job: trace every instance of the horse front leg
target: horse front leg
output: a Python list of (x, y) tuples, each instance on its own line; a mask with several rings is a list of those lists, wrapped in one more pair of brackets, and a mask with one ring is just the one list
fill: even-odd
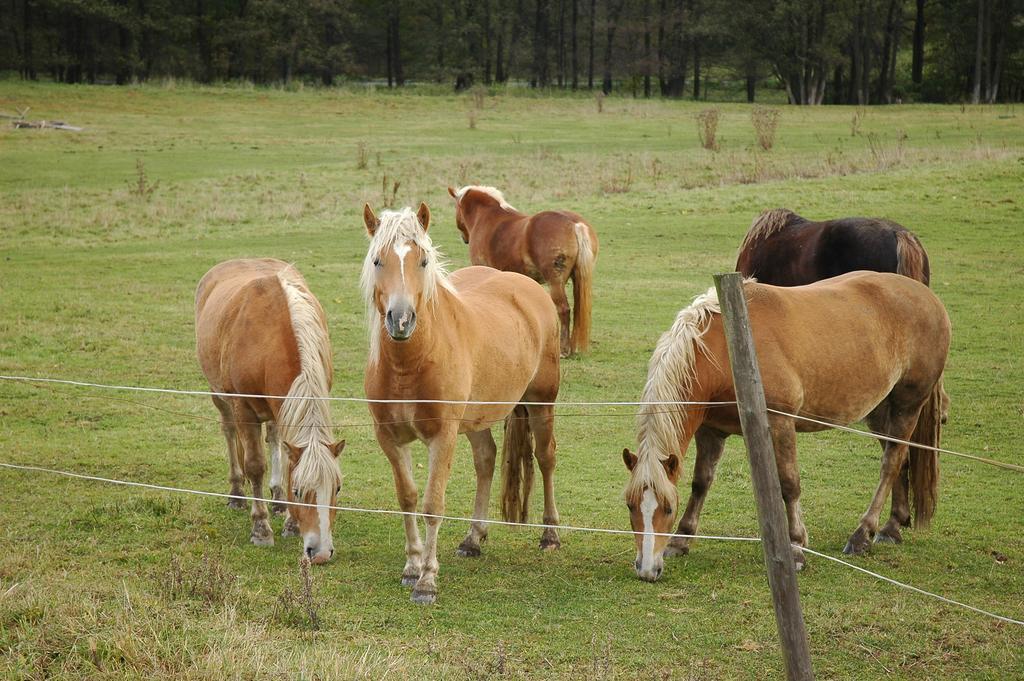
[(802, 519), (802, 512), (799, 500), (801, 490), (799, 472), (797, 461), (795, 422), (790, 418), (774, 415), (769, 418), (769, 422), (782, 496), (786, 507), (789, 535), (795, 568), (800, 571), (805, 563), (804, 554), (800, 547), (806, 547), (808, 543), (808, 534)]
[[(286, 477), (288, 472), (287, 454), (282, 451), (278, 428), (274, 421), (267, 421), (266, 426), (266, 442), (268, 446), (271, 465), (270, 488), (272, 502), (271, 507), (271, 512), (276, 515), (287, 515), (288, 506), (279, 502), (287, 500), (287, 495), (285, 487), (287, 483)], [(288, 524), (286, 519), (285, 527), (287, 530)]]
[(437, 587), (436, 581), (439, 570), (439, 563), (437, 557), (437, 541), (441, 521), (439, 517), (445, 513), (445, 492), (450, 475), (457, 437), (457, 427), (449, 421), (429, 442), (429, 468), (423, 508), (425, 516), (426, 532), (422, 570), (412, 592), (411, 599), (415, 603), (430, 604), (436, 601)]
[[(418, 493), (412, 472), (411, 444), (397, 444), (385, 433), (378, 430), (377, 435), (378, 441), (392, 467), (397, 499), (401, 510), (407, 514), (415, 513), (417, 509)], [(413, 515), (404, 515), (403, 520), (406, 538), (405, 546), (406, 562), (402, 572), (401, 583), (405, 586), (414, 586), (420, 577), (422, 569), (423, 545), (420, 538), (417, 517)]]
[(466, 537), (456, 551), (460, 556), (469, 557), (479, 556), (481, 551), (481, 542), (486, 539), (487, 533), (486, 523), (496, 456), (496, 445), (490, 429), (466, 434), (472, 446), (477, 484), (473, 516), (474, 520)]
[[(691, 492), (685, 511), (678, 526), (677, 535), (696, 535), (700, 515), (707, 494), (713, 481), (718, 464), (724, 451), (726, 437), (702, 427), (697, 430), (695, 435), (696, 445), (696, 453)], [(687, 555), (692, 537), (681, 536), (671, 538), (662, 554), (667, 557)]]

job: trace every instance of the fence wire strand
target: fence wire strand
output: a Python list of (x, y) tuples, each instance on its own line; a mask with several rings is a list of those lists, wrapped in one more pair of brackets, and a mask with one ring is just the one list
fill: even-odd
[[(514, 527), (562, 530), (614, 535), (636, 535), (645, 533), (619, 529), (492, 520), (480, 521), (469, 517), (428, 514), (420, 512), (389, 509), (373, 509), (335, 505), (330, 506), (290, 501), (278, 501), (274, 502), (291, 506), (333, 509), (342, 512), (411, 517)], [(38, 466), (0, 462), (0, 468), (57, 475), (77, 479), (151, 490), (208, 497), (250, 501), (269, 501), (264, 499), (243, 495), (237, 495), (117, 479), (72, 472)], [(821, 552), (804, 547), (798, 547), (803, 551), (853, 569), (895, 586), (1007, 623), (1024, 626), (1024, 621), (1004, 616), (907, 584)], [(732, 536), (664, 533), (653, 532), (652, 536), (671, 537), (681, 537), (694, 539), (754, 543), (762, 541), (759, 537), (736, 537)]]

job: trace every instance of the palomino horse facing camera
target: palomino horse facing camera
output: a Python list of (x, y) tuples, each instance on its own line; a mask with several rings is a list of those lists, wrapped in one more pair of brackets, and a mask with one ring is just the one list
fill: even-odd
[[(767, 404), (777, 410), (842, 425), (864, 420), (874, 432), (926, 446), (938, 446), (940, 438), (940, 383), (950, 343), (950, 322), (940, 300), (923, 284), (896, 274), (858, 271), (801, 287), (783, 288), (747, 281), (744, 288)], [(654, 533), (669, 533), (679, 508), (677, 488), (683, 456), (692, 438), (697, 443), (692, 492), (676, 534), (695, 535), (699, 516), (728, 435), (741, 433), (736, 405), (663, 407), (643, 406), (638, 414), (638, 452), (622, 451), (631, 476), (625, 494), (636, 539), (636, 571), (641, 580), (656, 581), (663, 571), (663, 557), (688, 553), (689, 538), (658, 536)], [(736, 400), (717, 296), (713, 288), (679, 313), (672, 327), (660, 339), (651, 358), (642, 400), (646, 402), (686, 401), (705, 402)], [(880, 440), (883, 450), (880, 481), (869, 506), (843, 552), (862, 554), (873, 541), (898, 542), (911, 517), (907, 494), (896, 482), (908, 453), (908, 446)], [(807, 546), (807, 535), (800, 508), (800, 481), (796, 458), (796, 433), (827, 429), (808, 421), (770, 412), (768, 418), (792, 543)], [(917, 527), (927, 527), (934, 512), (938, 493), (938, 453), (911, 445), (909, 449), (909, 480)], [(891, 489), (893, 506), (888, 522), (879, 530), (879, 515)], [(803, 564), (803, 552), (793, 547), (798, 566)]]
[[(561, 353), (563, 357), (589, 348), (592, 307), (592, 285), (599, 244), (595, 230), (578, 214), (568, 211), (544, 211), (531, 216), (519, 212), (507, 203), (502, 193), (493, 187), (466, 186), (456, 190), (449, 186), (448, 191), (456, 202), (456, 223), (464, 242), (469, 245), (470, 260), (475, 265), (484, 265), (526, 275), (541, 283), (547, 283), (561, 322)], [(573, 283), (572, 327), (565, 285), (571, 279)]]
[[(271, 397), (213, 397), (227, 442), (231, 495), (243, 495), (243, 469), (252, 486), (252, 496), (262, 500), (265, 462), (261, 440), (261, 423), (266, 422), (272, 465), (270, 488), (274, 499), (317, 504), (322, 508), (278, 505), (274, 511), (288, 511), (282, 536), (302, 534), (305, 554), (316, 564), (327, 562), (334, 552), (331, 534), (335, 515), (333, 507), (342, 482), (337, 460), (345, 441), (333, 442), (327, 401), (332, 379), (331, 350), (323, 310), (296, 269), (283, 261), (268, 259), (242, 259), (219, 263), (203, 276), (196, 291), (196, 331), (198, 360), (213, 392), (288, 397), (284, 400)], [(252, 543), (271, 546), (274, 542), (265, 501), (252, 501)], [(228, 503), (233, 508), (245, 508), (240, 499)]]
[[(365, 379), (366, 396), (372, 400), (400, 401), (370, 404), (377, 440), (392, 466), (399, 505), (404, 512), (416, 512), (418, 499), (410, 448), (417, 439), (428, 447), (428, 472), (422, 513), (436, 516), (445, 513), (445, 496), (458, 434), (465, 434), (472, 447), (477, 484), (472, 525), (458, 551), (462, 556), (477, 556), (487, 532), (486, 520), (496, 453), (491, 426), (504, 419), (502, 515), (509, 520), (525, 522), (533, 473), (532, 456), (534, 452), (544, 480), (544, 524), (557, 525), (559, 518), (554, 497), (555, 440), (553, 432), (554, 406), (514, 404), (519, 401), (554, 403), (559, 389), (559, 329), (554, 304), (540, 285), (527, 277), (486, 267), (467, 267), (448, 276), (429, 237), (430, 212), (424, 203), (418, 210), (384, 211), (378, 219), (368, 205), (364, 207), (364, 220), (370, 242), (361, 277), (369, 318), (369, 356)], [(413, 602), (434, 603), (437, 590), (439, 517), (426, 517), (426, 544), (421, 542), (416, 516), (404, 516), (407, 561), (402, 573), (402, 584), (413, 587)], [(557, 548), (560, 542), (555, 528), (544, 529), (540, 548)]]

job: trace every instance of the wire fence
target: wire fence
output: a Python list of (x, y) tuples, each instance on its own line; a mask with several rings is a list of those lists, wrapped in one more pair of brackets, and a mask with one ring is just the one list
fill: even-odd
[[(761, 538), (720, 535), (686, 534), (647, 532), (610, 528), (492, 520), (481, 521), (474, 518), (389, 509), (377, 509), (335, 505), (326, 505), (280, 500), (275, 503), (291, 506), (329, 509), (340, 512), (409, 517), (504, 526), (519, 528), (552, 529), (558, 530), (622, 536), (648, 535), (663, 537), (680, 537), (692, 539), (751, 543), (759, 543)], [(0, 462), (0, 468), (51, 474), (76, 479), (165, 492), (246, 501), (268, 501), (254, 496), (238, 495), (103, 477), (37, 466)], [(1010, 624), (1024, 626), (1024, 621), (997, 614), (966, 603), (907, 584), (830, 555), (804, 547), (797, 547), (803, 551), (853, 569), (900, 588), (932, 598), (936, 600)]]
[[(376, 404), (424, 404), (506, 406), (522, 405), (591, 407), (657, 406), (677, 408), (733, 406), (735, 401), (590, 401), (522, 402), (425, 399), (397, 399), (379, 400), (356, 397), (323, 397), (318, 399), (340, 402)], [(462, 516), (437, 515), (391, 509), (376, 509), (337, 505), (329, 506), (291, 501), (275, 501), (283, 505), (333, 509), (339, 512), (413, 517), (525, 528), (555, 528), (559, 530), (611, 535), (629, 535), (644, 534), (629, 530), (569, 525), (553, 525), (495, 520), (482, 521)], [(293, 397), (119, 385), (56, 378), (0, 375), (0, 380), (32, 384), (61, 385), (118, 391), (213, 397), (271, 399), (297, 399)], [(1, 461), (0, 467), (12, 470), (45, 473), (83, 480), (171, 493), (251, 501), (264, 500), (253, 497), (111, 478), (49, 468)], [(1023, 473), (1023, 466), (937, 447), (930, 447), (802, 414), (795, 414), (769, 407), (768, 412), (813, 423), (822, 426), (894, 443), (909, 445)], [(805, 552), (853, 569), (890, 584), (1006, 623), (1024, 626), (1024, 621), (1001, 615), (899, 581), (830, 555), (804, 547), (799, 547)], [(739, 542), (761, 542), (760, 538), (717, 535), (681, 535), (673, 533), (650, 533), (656, 536)], [(170, 410), (143, 403), (133, 403), (178, 415), (217, 421), (212, 418)], [(345, 427), (376, 424), (349, 424)]]

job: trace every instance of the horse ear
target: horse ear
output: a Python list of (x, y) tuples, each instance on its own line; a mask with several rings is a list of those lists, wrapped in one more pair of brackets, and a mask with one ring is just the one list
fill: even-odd
[(447, 190), (449, 194), (452, 198), (457, 200), (457, 194), (454, 188), (448, 185)]
[(341, 440), (334, 443), (325, 443), (329, 450), (331, 451), (332, 455), (336, 458), (340, 455), (344, 448), (346, 444), (346, 440)]
[(379, 226), (380, 222), (367, 202), (364, 206), (363, 216), (366, 229), (371, 239)]
[(303, 453), (303, 449), (285, 440), (283, 444), (287, 447), (289, 460), (292, 467), (297, 465)]
[(669, 455), (662, 463), (667, 473), (670, 477), (674, 476), (678, 469), (679, 460), (677, 456), (673, 455)]
[(417, 212), (417, 217), (425, 233), (428, 230), (430, 222), (430, 211), (426, 203), (422, 202), (421, 203)]
[(628, 448), (624, 448), (622, 452), (622, 457), (626, 467), (631, 472), (635, 467), (637, 463), (638, 459), (636, 455), (631, 452)]

